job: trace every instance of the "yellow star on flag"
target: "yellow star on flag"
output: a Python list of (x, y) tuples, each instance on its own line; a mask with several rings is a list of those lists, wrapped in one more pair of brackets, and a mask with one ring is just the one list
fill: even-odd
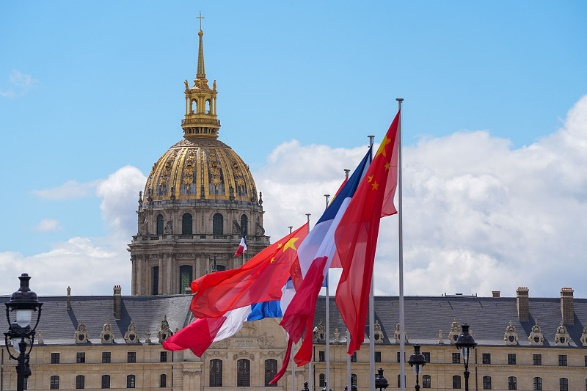
[(288, 248), (290, 248), (297, 252), (297, 250), (295, 246), (295, 242), (300, 238), (293, 237), (288, 240), (283, 248), (284, 253)]
[(372, 190), (378, 190), (378, 187), (379, 185), (376, 181), (372, 183)]
[(386, 136), (385, 136), (381, 143), (379, 148), (375, 156), (375, 159), (378, 155), (382, 154), (383, 156), (387, 156), (386, 153), (386, 147), (390, 142), (391, 140)]

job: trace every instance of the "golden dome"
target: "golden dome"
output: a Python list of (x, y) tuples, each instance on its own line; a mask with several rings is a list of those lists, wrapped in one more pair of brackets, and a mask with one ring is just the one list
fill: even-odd
[(155, 201), (192, 200), (215, 200), (257, 202), (256, 187), (249, 168), (240, 157), (228, 146), (219, 140), (211, 138), (187, 138), (173, 145), (154, 165), (145, 186), (145, 195), (148, 202)]

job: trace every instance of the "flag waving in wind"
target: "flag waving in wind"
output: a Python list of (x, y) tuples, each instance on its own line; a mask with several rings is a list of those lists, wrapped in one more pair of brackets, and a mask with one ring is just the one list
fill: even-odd
[(240, 256), (241, 255), (247, 250), (246, 239), (245, 235), (243, 235), (241, 239), (240, 243), (234, 255), (235, 258)]
[(306, 236), (308, 231), (307, 223), (296, 230), (260, 252), (239, 268), (207, 274), (193, 281), (191, 285), (193, 296), (190, 308), (196, 318), (214, 318), (222, 316), (230, 310), (268, 301), (281, 299), (283, 288), (290, 275), (290, 270), (297, 258), (297, 248)]
[(364, 336), (375, 253), (381, 217), (397, 213), (393, 203), (393, 199), (397, 185), (398, 165), (398, 137), (401, 110), (396, 116), (386, 134), (364, 178), (361, 182), (344, 215), (338, 225), (335, 235), (336, 250), (343, 268), (336, 294), (335, 300), (345, 324), (349, 330), (351, 336), (348, 352), (349, 356), (360, 349)]

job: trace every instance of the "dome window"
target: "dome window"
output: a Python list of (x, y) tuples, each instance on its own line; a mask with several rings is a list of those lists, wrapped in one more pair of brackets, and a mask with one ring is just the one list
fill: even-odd
[(192, 215), (188, 213), (185, 213), (182, 217), (182, 235), (191, 235), (193, 234), (192, 227)]
[(160, 214), (157, 216), (156, 225), (156, 234), (159, 235), (163, 235), (164, 231), (164, 227), (163, 216), (164, 215)]
[(213, 217), (213, 234), (215, 237), (218, 236), (222, 236), (223, 234), (223, 218), (222, 214), (218, 213), (215, 213)]
[(198, 113), (197, 108), (197, 101), (196, 99), (192, 99), (191, 104), (191, 111), (190, 109), (191, 114), (196, 114)]
[(242, 236), (247, 236), (248, 234), (248, 218), (244, 213), (241, 217), (241, 227), (242, 233), (241, 231)]
[(185, 294), (187, 289), (187, 293), (191, 292), (190, 291), (190, 286), (193, 279), (193, 270), (192, 266), (186, 265), (184, 265), (179, 267), (180, 281), (179, 294)]

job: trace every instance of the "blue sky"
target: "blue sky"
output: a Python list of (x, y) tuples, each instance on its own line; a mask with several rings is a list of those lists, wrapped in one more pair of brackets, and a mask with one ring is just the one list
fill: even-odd
[[(234, 148), (251, 167), (259, 189), (269, 197), (265, 205), (268, 233), (278, 239), (290, 225), (302, 224), (306, 210), (318, 215), (324, 194), (335, 190), (343, 170), (357, 164), (372, 133), (380, 140), (397, 109), (396, 97), (404, 97), (403, 123), (406, 173), (416, 169), (405, 195), (419, 202), (417, 190), (434, 188), (422, 178), (443, 184), (426, 198), (437, 200), (440, 195), (457, 199), (468, 191), (464, 209), (435, 203), (414, 205), (413, 233), (405, 232), (408, 250), (413, 258), (414, 285), (433, 271), (432, 260), (447, 251), (445, 266), (462, 258), (487, 258), (486, 270), (514, 270), (521, 273), (527, 265), (522, 260), (542, 237), (532, 235), (520, 246), (502, 243), (524, 224), (546, 227), (562, 237), (566, 226), (577, 232), (583, 223), (572, 218), (583, 212), (586, 181), (572, 170), (566, 183), (560, 173), (530, 169), (528, 154), (547, 146), (562, 128), (580, 137), (566, 146), (581, 147), (583, 123), (569, 120), (572, 109), (582, 118), (583, 96), (587, 94), (586, 3), (578, 1), (471, 2), (467, 1), (281, 2), (204, 1), (64, 2), (5, 1), (0, 3), (0, 155), (2, 159), (0, 203), (3, 220), (0, 247), (0, 271), (13, 277), (42, 265), (61, 271), (45, 292), (64, 293), (76, 266), (95, 255), (90, 271), (109, 269), (126, 273), (131, 268), (125, 246), (136, 229), (136, 200), (153, 163), (183, 135), (179, 125), (184, 113), (183, 81), (195, 78), (198, 14), (202, 12), (207, 77), (218, 82), (218, 113), (222, 124), (220, 139)], [(494, 215), (485, 209), (496, 204), (519, 210), (518, 203), (548, 210), (561, 225)], [(480, 279), (453, 279), (428, 287), (428, 295), (459, 290), (489, 294), (492, 288), (481, 284), (483, 271), (473, 271)], [(543, 274), (520, 281), (500, 278), (497, 272), (493, 283), (514, 294), (516, 284), (535, 285), (547, 295), (556, 295), (563, 284), (573, 285), (573, 278), (557, 277), (548, 288), (542, 287)], [(524, 192), (535, 187), (514, 188), (528, 179), (528, 172), (557, 190), (532, 204)], [(566, 238), (562, 244), (571, 265), (579, 264), (581, 240)], [(119, 280), (106, 273), (87, 293), (108, 293)], [(462, 217), (447, 226), (435, 226), (447, 209)], [(451, 244), (455, 225), (471, 224), (460, 242)], [(288, 199), (277, 191), (293, 184), (299, 191), (299, 198)], [(555, 246), (540, 251), (530, 263), (548, 264), (545, 254), (560, 248)], [(562, 147), (548, 153), (560, 158), (574, 155)], [(587, 172), (586, 160), (564, 163)], [(443, 165), (466, 170), (441, 176)], [(575, 204), (567, 216), (561, 211)]]

